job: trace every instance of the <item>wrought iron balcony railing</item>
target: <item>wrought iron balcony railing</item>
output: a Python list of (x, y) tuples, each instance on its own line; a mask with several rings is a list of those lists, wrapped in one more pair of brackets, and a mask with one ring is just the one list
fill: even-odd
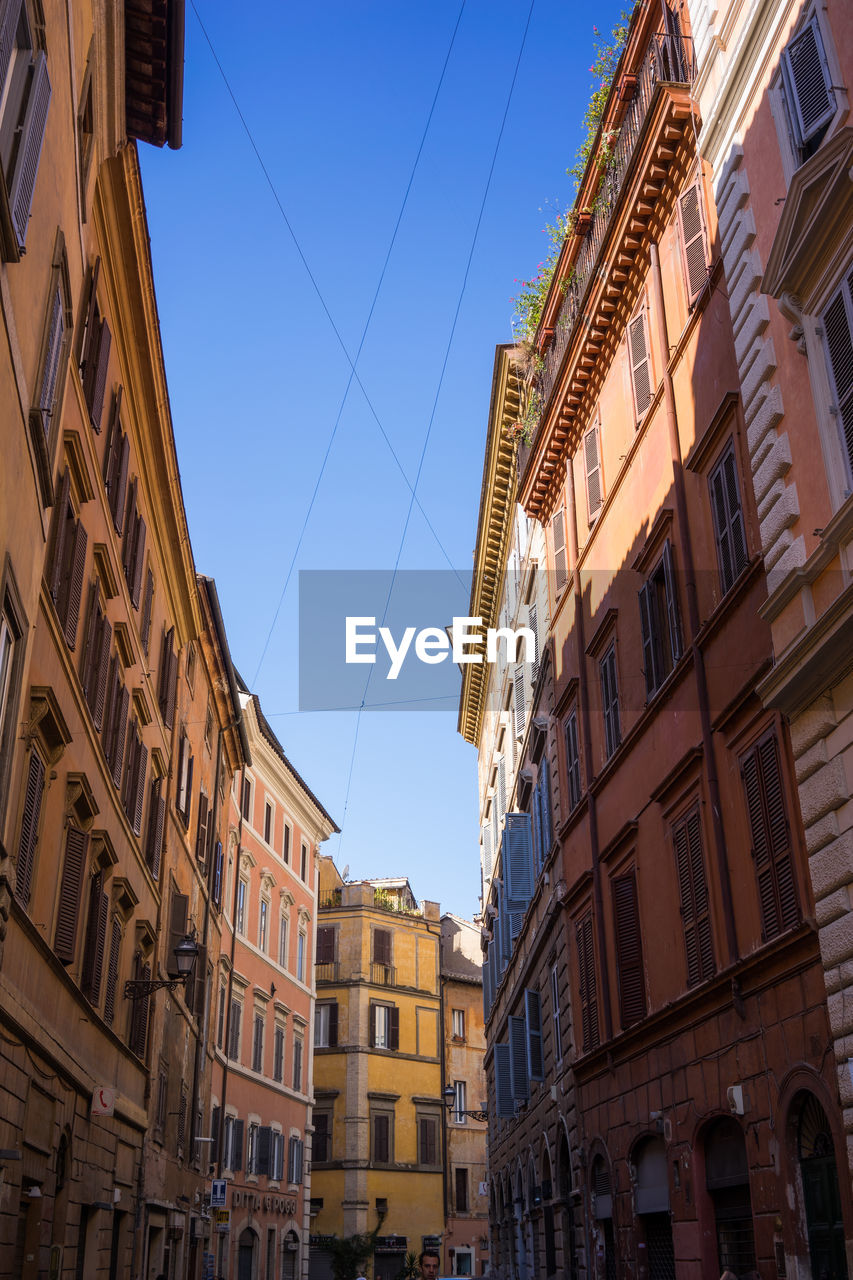
[(544, 355), (544, 362), (536, 386), (544, 412), (583, 307), (589, 285), (597, 267), (609, 226), (657, 87), (662, 84), (689, 86), (694, 76), (692, 41), (684, 36), (659, 34), (654, 36), (637, 75), (632, 98), (619, 130), (591, 211), (589, 226), (565, 287), (565, 295), (557, 317), (553, 339)]
[(318, 909), (326, 909), (338, 907), (342, 904), (342, 889), (339, 887), (319, 896), (318, 905)]

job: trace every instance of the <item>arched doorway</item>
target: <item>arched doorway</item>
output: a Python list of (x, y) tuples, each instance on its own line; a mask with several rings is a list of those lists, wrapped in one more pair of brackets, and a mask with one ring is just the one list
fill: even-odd
[(615, 1238), (613, 1223), (613, 1201), (610, 1174), (606, 1161), (602, 1155), (598, 1155), (593, 1162), (591, 1173), (591, 1181), (593, 1197), (593, 1214), (598, 1230), (597, 1252), (602, 1255), (600, 1272), (606, 1280), (617, 1280)]
[(257, 1236), (251, 1229), (245, 1228), (240, 1235), (238, 1245), (238, 1257), (237, 1280), (257, 1280)]
[(830, 1126), (824, 1109), (813, 1094), (805, 1092), (794, 1101), (800, 1105), (797, 1123), (797, 1155), (801, 1174), (811, 1267), (814, 1280), (848, 1280), (838, 1175)]
[(705, 1182), (713, 1207), (719, 1271), (730, 1268), (737, 1276), (756, 1269), (753, 1224), (746, 1147), (742, 1131), (733, 1119), (724, 1116), (712, 1124), (705, 1139)]
[(639, 1144), (634, 1155), (636, 1187), (636, 1210), (641, 1230), (641, 1238), (646, 1250), (649, 1280), (675, 1280), (675, 1264), (670, 1207), (668, 1173), (665, 1147), (662, 1139), (650, 1137)]
[(516, 1274), (519, 1280), (527, 1280), (527, 1273), (528, 1264), (524, 1225), (524, 1212), (523, 1181), (520, 1169), (517, 1175), (515, 1191), (513, 1199), (514, 1251)]

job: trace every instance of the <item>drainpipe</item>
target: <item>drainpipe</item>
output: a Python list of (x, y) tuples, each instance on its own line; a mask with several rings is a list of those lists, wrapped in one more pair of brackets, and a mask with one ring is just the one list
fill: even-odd
[(712, 832), (719, 878), (730, 964), (737, 962), (738, 954), (730, 873), (723, 827), (719, 780), (715, 756), (704, 657), (697, 640), (700, 627), (695, 565), (688, 521), (684, 476), (673, 383), (669, 365), (669, 344), (658, 243), (652, 242), (650, 246), (651, 280), (659, 346), (664, 360), (664, 396), (671, 455), (681, 558), (684, 567), (691, 649), (699, 706), (705, 768), (711, 807)]
[(601, 984), (604, 1021), (605, 1040), (612, 1039), (612, 1021), (608, 953), (606, 944), (600, 864), (600, 847), (597, 820), (597, 803), (592, 788), (594, 777), (590, 707), (586, 662), (582, 596), (578, 558), (578, 533), (573, 464), (570, 459), (567, 469), (568, 475), (567, 495), (569, 499), (570, 517), (567, 521), (571, 556), (574, 603), (574, 626), (578, 674), (579, 696), (581, 712), (584, 767), (587, 784), (587, 796), (596, 934), (602, 980)]

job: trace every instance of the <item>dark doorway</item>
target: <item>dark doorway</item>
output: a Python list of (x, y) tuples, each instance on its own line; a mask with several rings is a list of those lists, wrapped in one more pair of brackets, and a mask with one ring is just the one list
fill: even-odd
[(706, 1185), (713, 1205), (718, 1255), (718, 1265), (721, 1272), (727, 1268), (739, 1275), (756, 1269), (754, 1236), (747, 1157), (743, 1133), (735, 1121), (726, 1117), (716, 1121), (708, 1132), (705, 1144), (705, 1163)]
[(238, 1263), (237, 1280), (257, 1280), (255, 1267), (256, 1259), (256, 1238), (254, 1233), (247, 1228), (240, 1235), (238, 1250)]
[(797, 1148), (802, 1181), (813, 1280), (848, 1280), (838, 1176), (833, 1143), (829, 1123), (822, 1107), (813, 1094), (804, 1094), (797, 1129)]

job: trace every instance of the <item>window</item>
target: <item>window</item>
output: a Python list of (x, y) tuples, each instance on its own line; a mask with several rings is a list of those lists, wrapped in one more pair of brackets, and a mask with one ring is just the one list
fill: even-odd
[(53, 267), (48, 288), (46, 312), (39, 372), (36, 381), (36, 397), (29, 414), (31, 438), (35, 449), (39, 482), (44, 504), (52, 501), (51, 471), (52, 445), (57, 437), (55, 409), (61, 397), (73, 323), (67, 262), (63, 235), (58, 231), (53, 256)]
[(418, 1137), (418, 1164), (430, 1167), (434, 1167), (440, 1163), (438, 1139), (438, 1117), (430, 1115), (419, 1115), (417, 1119)]
[(74, 964), (77, 933), (89, 841), (89, 834), (70, 824), (66, 830), (65, 845), (54, 939), (54, 951), (58, 959), (66, 965)]
[(393, 1114), (385, 1112), (371, 1112), (371, 1159), (374, 1164), (388, 1164), (392, 1162), (393, 1156)]
[(232, 999), (231, 1003), (229, 1023), (229, 1036), (228, 1057), (239, 1062), (240, 1054), (241, 1024), (242, 1014), (242, 1002), (236, 999)]
[(224, 1167), (234, 1172), (242, 1170), (242, 1160), (244, 1129), (244, 1122), (231, 1115), (226, 1115), (224, 1131), (224, 1144), (223, 1161)]
[(304, 1145), (302, 1140), (295, 1136), (291, 1136), (288, 1145), (288, 1184), (293, 1185), (298, 1185), (302, 1183), (303, 1171), (303, 1155)]
[(279, 947), (278, 960), (279, 964), (282, 968), (286, 969), (288, 965), (288, 922), (285, 914), (281, 914), (279, 922)]
[(103, 969), (104, 950), (109, 906), (109, 897), (106, 891), (106, 877), (102, 867), (89, 880), (89, 901), (81, 973), (81, 991), (94, 1007), (99, 1004)]
[(660, 560), (650, 574), (639, 593), (639, 598), (645, 677), (647, 697), (651, 698), (664, 682), (682, 655), (680, 625), (670, 542), (666, 540)]
[(682, 927), (684, 932), (688, 985), (692, 986), (713, 976), (715, 972), (712, 932), (704, 864), (699, 809), (695, 808), (684, 818), (672, 826), (672, 834), (680, 896)]
[(2, 24), (2, 43), (0, 47), (0, 101), (3, 105), (0, 120), (0, 164), (3, 180), (0, 191), (5, 209), (0, 224), (10, 223), (12, 236), (3, 236), (3, 257), (8, 261), (17, 261), (24, 250), (51, 93), (45, 53), (34, 47), (24, 0), (8, 0), (0, 17)]
[(554, 515), (551, 520), (551, 534), (554, 560), (555, 582), (555, 592), (560, 593), (568, 580), (568, 566), (565, 525), (565, 511), (562, 506)]
[(453, 1036), (464, 1040), (465, 1036), (465, 1011), (462, 1009), (452, 1009), (452, 1032)]
[(290, 858), (290, 852), (292, 833), (290, 825), (286, 822), (283, 823), (283, 860), (285, 864), (289, 864)]
[(256, 1012), (254, 1016), (253, 1031), (252, 1062), (252, 1069), (256, 1072), (263, 1072), (264, 1024), (264, 1018), (262, 1014)]
[(395, 1051), (399, 1049), (399, 1009), (395, 1006), (376, 1003), (371, 1003), (370, 1010), (370, 1047)]
[[(213, 707), (208, 699), (205, 719), (204, 738), (205, 745), (210, 752), (212, 745), (214, 722)], [(152, 581), (152, 591), (153, 589), (153, 579)]]
[(270, 1175), (271, 1179), (280, 1182), (283, 1176), (284, 1168), (284, 1135), (279, 1131), (273, 1131), (272, 1136), (272, 1147), (271, 1154)]
[(118, 651), (111, 660), (108, 682), (108, 698), (105, 710), (102, 738), (102, 745), (107, 762), (110, 766), (113, 783), (119, 788), (121, 782), (130, 694), (123, 681), (123, 667)]
[(814, 12), (810, 19), (783, 50), (781, 59), (782, 89), (789, 129), (797, 163), (801, 164), (817, 150), (835, 114), (837, 104), (818, 17)]
[(338, 1002), (326, 1002), (315, 1005), (315, 1046), (321, 1048), (335, 1047), (338, 1042)]
[(194, 759), (191, 753), (189, 740), (183, 729), (180, 738), (178, 762), (177, 781), (176, 809), (185, 827), (189, 828), (192, 788)]
[(87, 544), (87, 535), (81, 521), (77, 519), (71, 499), (70, 470), (66, 467), (60, 481), (57, 499), (54, 509), (46, 568), (51, 595), (69, 649), (75, 649), (83, 585)]
[(625, 1028), (641, 1020), (646, 1015), (646, 1000), (636, 875), (633, 869), (612, 881), (612, 892), (621, 1024)]
[(390, 966), (391, 962), (391, 931), (383, 929), (374, 929), (372, 941), (373, 951), (373, 963), (377, 965)]
[(158, 704), (166, 726), (171, 729), (174, 722), (178, 661), (174, 645), (174, 626), (164, 631), (161, 648), (158, 688)]
[(565, 734), (569, 800), (569, 807), (572, 811), (581, 800), (581, 780), (577, 710), (573, 709), (568, 718), (565, 725)]
[(301, 843), (301, 869), (300, 874), (302, 879), (307, 882), (308, 854), (308, 845), (304, 842)]
[(256, 1122), (250, 1122), (248, 1129), (246, 1151), (246, 1174), (257, 1175), (258, 1138), (259, 1126)]
[(312, 1148), (312, 1154), (314, 1162), (325, 1162), (331, 1159), (331, 1117), (328, 1113), (315, 1111), (313, 1115), (314, 1132)]
[(264, 824), (264, 840), (269, 845), (272, 841), (273, 809), (271, 803), (265, 801)]
[(273, 1075), (273, 1079), (280, 1084), (283, 1080), (284, 1074), (285, 1032), (284, 1026), (277, 1025), (274, 1032)]
[(301, 981), (305, 981), (305, 964), (306, 936), (305, 932), (300, 930), (298, 935), (297, 954), (297, 978)]
[(457, 1213), (467, 1213), (469, 1208), (468, 1187), (468, 1168), (456, 1167), (454, 1175), (455, 1207)]
[(237, 897), (236, 920), (236, 929), (238, 933), (245, 934), (247, 921), (246, 906), (248, 887), (248, 883), (245, 879), (241, 877), (238, 884)]
[(121, 534), (124, 529), (124, 522), (129, 462), (129, 440), (122, 428), (121, 418), (122, 388), (119, 386), (113, 399), (107, 434), (107, 441), (104, 459), (104, 482), (114, 526), (117, 533)]
[(467, 1093), (465, 1081), (453, 1081), (454, 1096), (454, 1100), (452, 1116), (453, 1121), (458, 1124), (467, 1124), (467, 1116), (465, 1113), (467, 1109)]
[(550, 980), (552, 1029), (554, 1048), (554, 1057), (555, 1063), (561, 1062), (563, 1056), (560, 1014), (560, 989), (558, 967), (555, 963), (551, 968)]
[(709, 480), (714, 528), (723, 594), (727, 593), (747, 564), (748, 560), (739, 483), (735, 458), (734, 442), (730, 441), (721, 458), (711, 473)]
[(602, 697), (602, 706), (605, 734), (605, 755), (608, 760), (621, 743), (621, 732), (618, 697), (615, 645), (613, 641), (600, 662), (600, 677)]
[(227, 995), (227, 987), (225, 983), (221, 983), (219, 991), (216, 1040), (217, 1045), (221, 1050), (224, 1046), (225, 1015)]
[(652, 397), (650, 358), (647, 325), (647, 313), (645, 302), (639, 312), (628, 326), (628, 345), (632, 385), (636, 418), (638, 423), (650, 405)]
[(0, 830), (2, 828), (12, 755), (11, 746), (15, 732), (24, 647), (20, 642), (24, 631), (23, 614), (20, 607), (11, 569), (7, 561), (7, 580), (4, 588), (0, 584)]
[(698, 179), (678, 197), (678, 217), (683, 268), (688, 304), (692, 306), (708, 280), (701, 186)]
[(576, 937), (581, 1009), (581, 1020), (583, 1053), (588, 1052), (598, 1047), (599, 1038), (592, 915), (590, 913), (576, 924)]
[(583, 457), (585, 472), (588, 520), (590, 526), (595, 522), (604, 500), (600, 445), (600, 424), (596, 423), (583, 435)]
[(302, 1085), (303, 1040), (301, 1036), (295, 1036), (293, 1044), (293, 1089), (298, 1092), (301, 1091)]
[(834, 394), (834, 415), (841, 437), (842, 446), (846, 454), (849, 471), (849, 476), (845, 488), (850, 489), (853, 475), (853, 270), (851, 270), (823, 314), (821, 321), (824, 334), (825, 349), (831, 384)]
[(241, 810), (244, 820), (251, 823), (252, 813), (252, 781), (248, 778), (244, 778), (242, 788), (242, 793)]
[(196, 840), (195, 852), (198, 862), (203, 865), (206, 863), (208, 850), (210, 831), (210, 820), (213, 816), (209, 800), (203, 789), (199, 793)]
[(267, 899), (261, 898), (259, 909), (259, 921), (258, 944), (260, 950), (266, 952), (268, 940), (268, 927), (269, 905)]
[(777, 737), (772, 731), (759, 740), (755, 747), (741, 758), (740, 764), (752, 841), (752, 857), (757, 878), (763, 939), (768, 940), (799, 922), (799, 912), (792, 860), (790, 829), (787, 816)]
[(196, 666), (196, 652), (195, 645), (191, 642), (188, 643), (186, 654), (186, 680), (190, 693), (194, 695), (194, 690)]

